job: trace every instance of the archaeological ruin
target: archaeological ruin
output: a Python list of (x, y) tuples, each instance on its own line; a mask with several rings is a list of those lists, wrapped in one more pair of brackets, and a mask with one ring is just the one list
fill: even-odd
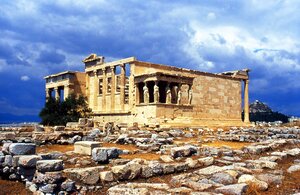
[[(249, 123), (249, 97), (248, 93), (249, 73), (248, 69), (220, 73), (218, 74), (203, 72), (181, 68), (139, 61), (134, 57), (127, 58), (111, 62), (104, 62), (104, 57), (92, 54), (83, 60), (85, 67), (85, 72), (80, 72), (68, 71), (46, 76), (46, 97), (54, 97), (57, 99), (65, 99), (69, 94), (83, 95), (87, 97), (89, 107), (92, 109), (94, 121), (101, 123), (111, 122), (144, 125), (148, 126), (173, 127), (181, 127), (188, 124), (189, 127), (194, 127), (206, 125), (228, 125), (242, 126)], [(241, 113), (244, 108), (245, 114), (244, 121), (242, 121)]]

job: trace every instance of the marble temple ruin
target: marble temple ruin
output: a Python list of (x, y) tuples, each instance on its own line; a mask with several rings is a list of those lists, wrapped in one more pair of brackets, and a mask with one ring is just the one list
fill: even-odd
[[(85, 72), (81, 72), (67, 71), (51, 75), (45, 77), (46, 83), (46, 97), (54, 97), (62, 100), (71, 94), (87, 96), (88, 104), (92, 110), (94, 121), (101, 123), (111, 122), (144, 125), (157, 125), (169, 127), (195, 126), (210, 125), (244, 125), (249, 123), (249, 97), (248, 93), (249, 75), (249, 69), (226, 72), (216, 74), (146, 62), (139, 61), (135, 57), (131, 57), (111, 62), (105, 62), (104, 57), (92, 54), (83, 60), (85, 67)], [(244, 122), (241, 115), (243, 108), (245, 112)]]

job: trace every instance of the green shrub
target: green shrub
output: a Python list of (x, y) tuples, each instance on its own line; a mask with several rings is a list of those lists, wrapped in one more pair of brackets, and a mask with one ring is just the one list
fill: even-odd
[(49, 98), (46, 100), (45, 107), (40, 111), (39, 115), (42, 120), (40, 124), (52, 126), (59, 125), (66, 125), (67, 122), (76, 122), (81, 118), (87, 117), (90, 115), (91, 111), (88, 107), (86, 100), (87, 99), (83, 96), (76, 97), (75, 95), (71, 95), (68, 97), (63, 101), (56, 100), (53, 98)]

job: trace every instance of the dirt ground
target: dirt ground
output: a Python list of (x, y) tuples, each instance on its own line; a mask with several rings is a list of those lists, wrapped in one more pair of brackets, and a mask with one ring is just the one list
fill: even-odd
[(28, 190), (26, 190), (25, 185), (22, 183), (13, 181), (3, 180), (0, 179), (0, 195), (10, 195), (14, 194), (15, 195), (29, 195), (34, 194)]

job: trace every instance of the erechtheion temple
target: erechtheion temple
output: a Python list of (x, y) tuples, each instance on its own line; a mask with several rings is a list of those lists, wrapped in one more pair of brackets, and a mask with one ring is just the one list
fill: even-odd
[[(85, 67), (85, 72), (77, 72), (69, 71), (51, 75), (45, 77), (46, 81), (46, 91), (47, 97), (51, 96), (60, 99), (66, 98), (69, 94), (81, 94), (87, 97), (89, 106), (92, 110), (94, 119), (100, 123), (112, 122), (117, 123), (124, 123), (144, 125), (179, 126), (225, 125), (242, 125), (249, 122), (248, 88), (249, 74), (249, 70), (247, 69), (216, 74), (139, 61), (134, 57), (127, 58), (111, 62), (104, 62), (104, 57), (93, 54), (83, 60)], [(243, 122), (241, 115), (244, 106), (245, 116)]]

